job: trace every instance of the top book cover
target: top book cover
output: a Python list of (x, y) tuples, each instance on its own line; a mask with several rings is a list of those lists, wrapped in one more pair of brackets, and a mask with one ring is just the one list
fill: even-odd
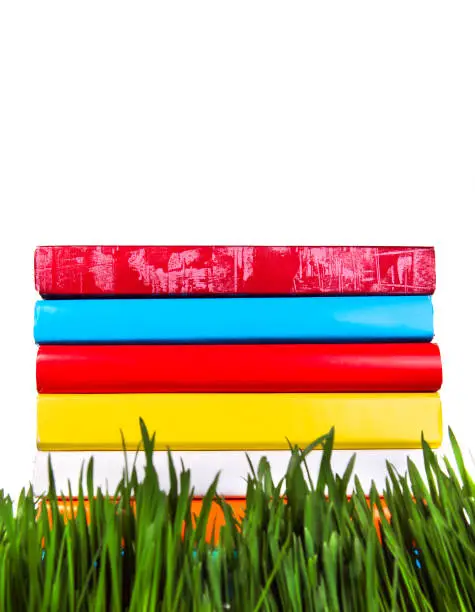
[(37, 291), (45, 298), (63, 297), (217, 295), (390, 295), (397, 294), (416, 295), (429, 295), (435, 292), (435, 255), (433, 247), (327, 246), (125, 246), (41, 246), (35, 250), (35, 281)]

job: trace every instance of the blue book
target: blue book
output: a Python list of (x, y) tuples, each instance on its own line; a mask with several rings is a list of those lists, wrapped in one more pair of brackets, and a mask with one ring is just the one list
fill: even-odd
[(122, 343), (209, 343), (348, 342), (430, 341), (433, 337), (433, 310), (430, 296), (358, 296), (354, 297), (279, 297), (140, 299), (93, 299), (38, 301), (36, 305), (34, 334), (37, 344)]

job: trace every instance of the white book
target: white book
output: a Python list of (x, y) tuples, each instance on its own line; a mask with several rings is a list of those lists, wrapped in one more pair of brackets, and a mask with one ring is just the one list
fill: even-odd
[[(37, 452), (34, 471), (33, 488), (36, 495), (45, 493), (48, 489), (48, 455), (51, 455), (57, 493), (68, 494), (68, 480), (71, 480), (71, 490), (73, 497), (78, 495), (80, 468), (84, 464), (83, 485), (86, 489), (86, 467), (90, 458), (94, 457), (94, 486), (113, 494), (124, 473), (126, 457), (129, 473), (134, 461), (139, 479), (143, 478), (145, 459), (144, 453), (103, 451), (91, 452)], [(188, 451), (172, 453), (177, 472), (181, 472), (181, 462), (191, 470), (191, 480), (196, 496), (204, 495), (218, 472), (220, 472), (218, 491), (219, 495), (240, 497), (246, 495), (246, 480), (250, 470), (245, 451)], [(373, 480), (378, 490), (382, 494), (387, 474), (386, 460), (390, 462), (400, 475), (404, 475), (407, 470), (407, 460), (409, 456), (423, 475), (424, 471), (423, 455), (421, 450), (363, 450), (357, 451), (337, 450), (332, 453), (332, 467), (335, 473), (342, 476), (354, 452), (357, 456), (353, 473), (358, 475), (364, 491), (368, 494)], [(261, 457), (266, 456), (269, 462), (275, 484), (284, 476), (290, 457), (290, 451), (253, 451), (247, 453), (256, 470)], [(162, 488), (168, 489), (169, 485), (168, 458), (166, 452), (157, 451), (152, 455)], [(307, 458), (307, 464), (313, 481), (315, 482), (322, 456), (322, 450), (314, 450)], [(352, 476), (348, 489), (348, 494), (354, 489), (354, 479)]]

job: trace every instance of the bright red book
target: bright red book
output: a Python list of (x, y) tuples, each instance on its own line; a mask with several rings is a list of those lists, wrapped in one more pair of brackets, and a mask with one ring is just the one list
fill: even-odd
[(434, 249), (430, 247), (292, 246), (43, 246), (37, 248), (35, 254), (35, 279), (37, 291), (44, 297), (79, 296), (109, 296), (234, 295), (409, 294), (432, 294), (435, 289), (435, 260)]
[(441, 387), (442, 377), (441, 360), (438, 345), (429, 343), (382, 344), (183, 345), (41, 345), (37, 357), (37, 388), (40, 393), (75, 393), (236, 392), (435, 392)]

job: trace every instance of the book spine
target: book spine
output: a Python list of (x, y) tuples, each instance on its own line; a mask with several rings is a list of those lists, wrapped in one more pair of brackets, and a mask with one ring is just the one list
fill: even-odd
[(137, 450), (142, 439), (139, 423), (142, 418), (151, 434), (155, 432), (155, 450), (285, 450), (290, 442), (304, 448), (334, 427), (334, 449), (364, 449), (421, 448), (421, 431), (427, 443), (434, 447), (440, 446), (442, 437), (441, 408), (438, 393), (355, 394), (265, 393), (246, 394), (221, 393), (181, 393), (139, 394), (42, 394), (38, 395), (38, 449), (46, 451), (72, 450), (123, 450), (125, 441), (125, 450)]
[[(114, 492), (125, 474), (130, 475), (134, 465), (139, 481), (144, 479), (146, 459), (145, 452), (135, 450), (126, 452), (108, 451), (57, 451), (52, 453), (40, 451), (36, 453), (32, 484), (36, 495), (40, 496), (48, 491), (49, 460), (53, 468), (57, 492), (69, 492), (73, 496), (78, 496), (82, 488), (87, 491), (87, 469), (83, 471), (80, 479), (81, 468), (93, 460), (95, 486)], [(256, 471), (260, 461), (265, 457), (269, 464), (276, 483), (285, 476), (292, 453), (287, 450), (243, 451), (173, 451), (172, 458), (177, 469), (182, 465), (191, 472), (191, 484), (197, 496), (205, 496), (219, 469), (220, 475), (218, 494), (230, 497), (245, 497), (247, 489), (246, 477), (250, 472), (249, 461)], [(352, 457), (356, 460), (354, 473), (358, 473), (363, 491), (369, 495), (373, 482), (381, 492), (385, 487), (388, 461), (398, 473), (403, 474), (407, 471), (407, 460), (410, 459), (420, 472), (424, 471), (423, 449), (401, 450), (384, 449), (384, 453), (378, 450), (340, 450), (331, 455), (331, 466), (334, 473), (342, 477)], [(153, 465), (160, 477), (160, 485), (168, 492), (170, 485), (168, 466), (169, 457), (167, 451), (155, 451), (152, 456)], [(306, 456), (306, 462), (312, 479), (318, 475), (324, 453), (319, 447)], [(348, 484), (349, 494), (355, 487), (351, 480)]]
[(120, 393), (219, 392), (427, 392), (439, 390), (442, 382), (442, 373), (440, 353), (437, 345), (429, 343), (370, 343), (366, 344), (292, 344), (264, 345), (41, 345), (37, 357), (37, 388), (39, 393)]
[(433, 338), (433, 314), (430, 296), (354, 296), (350, 297), (302, 298), (262, 297), (218, 299), (210, 298), (196, 298), (169, 300), (151, 299), (70, 300), (37, 301), (35, 316), (35, 339), (38, 344), (76, 344), (109, 343), (116, 344), (141, 343), (227, 343), (358, 342), (429, 341)]
[(273, 295), (432, 294), (435, 289), (435, 261), (434, 248), (428, 247), (318, 246), (65, 246), (43, 246), (37, 248), (35, 254), (35, 279), (37, 291), (44, 297), (165, 295)]
[[(217, 542), (220, 536), (221, 528), (225, 526), (226, 522), (226, 518), (221, 505), (213, 501), (209, 509), (207, 508), (208, 517), (206, 527), (206, 533), (205, 537), (208, 542)], [(77, 516), (80, 505), (77, 499), (71, 499), (63, 497), (58, 499), (56, 505), (59, 511), (66, 521)], [(227, 505), (231, 509), (235, 519), (240, 523), (245, 518), (246, 504), (246, 497), (241, 498), (227, 498), (224, 500)], [(198, 517), (203, 507), (203, 498), (194, 498), (191, 501), (190, 516), (194, 517)], [(83, 506), (85, 513), (86, 521), (89, 525), (91, 519), (90, 504), (89, 499), (85, 499)], [(45, 510), (52, 525), (51, 505), (50, 501), (46, 500), (41, 503), (40, 508)], [(379, 532), (381, 518), (375, 505), (373, 508), (373, 521)], [(385, 518), (389, 521), (391, 516), (383, 497), (379, 499), (384, 513)], [(135, 513), (135, 499), (131, 500), (131, 507)], [(371, 502), (369, 496), (365, 499), (371, 508)], [(219, 550), (215, 550), (212, 554), (219, 555)], [(110, 499), (112, 504), (119, 500)], [(185, 527), (183, 524), (183, 532)]]

